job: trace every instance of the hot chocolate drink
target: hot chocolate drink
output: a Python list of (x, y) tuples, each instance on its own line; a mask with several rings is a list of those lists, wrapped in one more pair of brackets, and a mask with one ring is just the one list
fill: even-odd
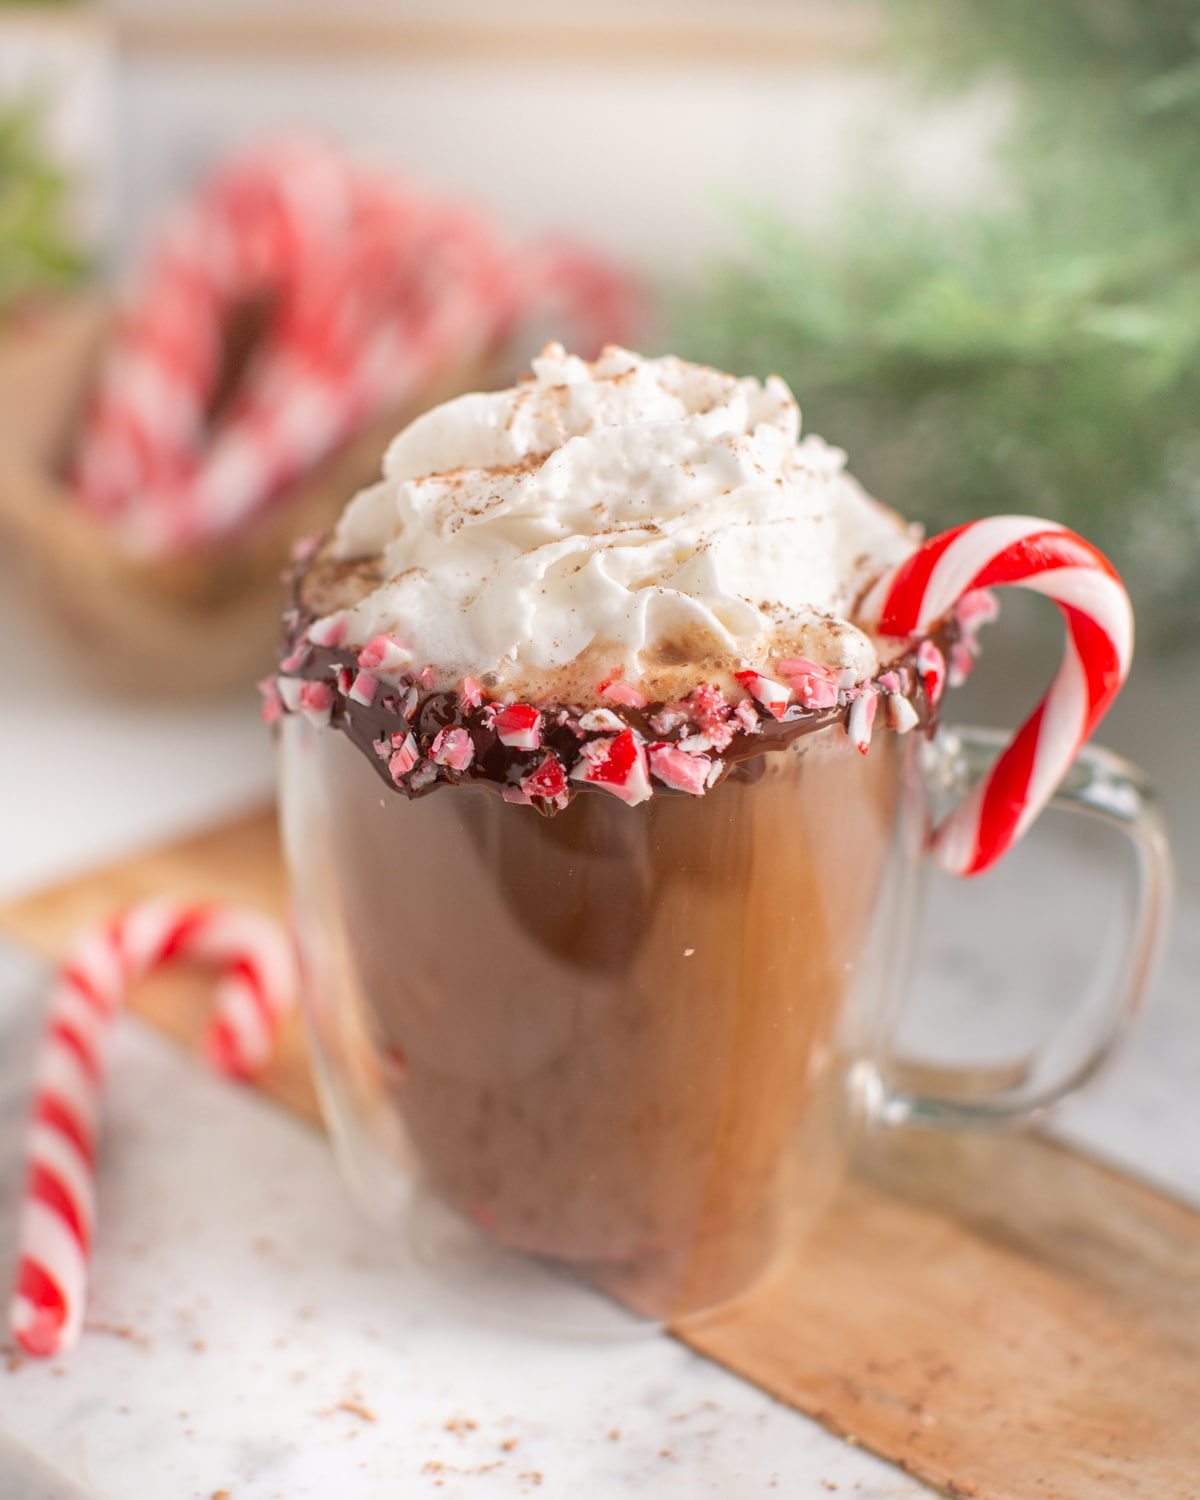
[(864, 588), (916, 546), (906, 525), (855, 486), (836, 451), (798, 435), (798, 413), (786, 388), (610, 348), (590, 367), (552, 346), (515, 390), (454, 400), (417, 421), (392, 444), (381, 483), (353, 500), (334, 535), (299, 560), (280, 675), (267, 689), (316, 804), (290, 831), (294, 880), (321, 866), (320, 922), (336, 926), (340, 1019), (325, 995), (311, 1001), (340, 1067), (399, 1122), (430, 1189), (502, 1243), (564, 1261), (656, 1317), (717, 1303), (750, 1283), (769, 1258), (781, 1203), (816, 1205), (850, 1127), (845, 1030), (892, 852), (917, 729), (931, 726), (945, 673), (943, 647), (963, 648), (953, 617), (938, 624), (938, 639), (880, 642), (855, 615)]

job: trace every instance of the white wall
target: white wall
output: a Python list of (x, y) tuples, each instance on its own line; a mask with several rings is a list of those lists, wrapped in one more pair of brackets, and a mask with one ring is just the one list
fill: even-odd
[(819, 224), (829, 213), (867, 141), (883, 169), (932, 197), (978, 196), (994, 186), (981, 161), (1004, 118), (1004, 100), (992, 92), (955, 107), (918, 107), (880, 64), (797, 60), (774, 66), (745, 61), (681, 63), (510, 58), (499, 64), (469, 57), (387, 55), (374, 61), (342, 55), (325, 61), (309, 56), (182, 55), (153, 50), (131, 54), (121, 64), (117, 120), (121, 249), (137, 242), (157, 206), (221, 150), (259, 131), (304, 123), (327, 130), (370, 156), (398, 164), (425, 181), (486, 203), (519, 233), (564, 225), (589, 235), (599, 244), (657, 268), (686, 266), (723, 241), (733, 199), (770, 199), (807, 224)]
[(995, 90), (953, 106), (916, 103), (883, 60), (877, 17), (854, 0), (507, 0), (308, 0), (111, 0), (101, 8), (0, 14), (0, 96), (29, 84), (59, 96), (50, 129), (56, 148), (83, 177), (86, 220), (124, 262), (160, 209), (222, 151), (260, 132), (300, 125), (318, 128), (441, 189), (481, 200), (520, 235), (548, 227), (568, 227), (649, 268), (686, 268), (727, 240), (737, 201), (773, 201), (806, 226), (825, 222), (865, 152), (882, 171), (934, 199), (977, 197), (996, 190), (985, 164), (989, 143), (1003, 126), (1007, 103)]

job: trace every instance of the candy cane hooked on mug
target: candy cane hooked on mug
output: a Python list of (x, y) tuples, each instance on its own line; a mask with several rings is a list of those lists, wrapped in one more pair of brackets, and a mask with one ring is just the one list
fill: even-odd
[(132, 906), (108, 922), (85, 932), (72, 946), (59, 970), (36, 1062), (28, 1148), (28, 1172), (20, 1219), (17, 1272), (10, 1321), (20, 1348), (31, 1356), (51, 1356), (65, 1351), (76, 1339), (82, 1325), (95, 1216), (95, 1151), (101, 1114), (106, 1063), (113, 1023), (129, 985), (170, 961), (185, 960), (216, 966), (221, 972), (203, 1050), (216, 1070), (242, 1078), (256, 1073), (270, 1058), (281, 1021), (292, 1006), (295, 988), (290, 947), (277, 924), (255, 911), (226, 904), (190, 904), (156, 898)]
[(933, 851), (938, 863), (953, 874), (976, 874), (990, 867), (1024, 833), (1045, 805), (1129, 674), (1134, 624), (1127, 594), (1112, 565), (1095, 547), (1059, 524), (1020, 516), (990, 518), (964, 524), (931, 539), (873, 587), (863, 609), (884, 636), (910, 638), (928, 633), (949, 616), (960, 599), (975, 590), (1011, 585), (1046, 595), (1059, 606), (1068, 628), (1064, 658), (1045, 696), (994, 765), (934, 832)]

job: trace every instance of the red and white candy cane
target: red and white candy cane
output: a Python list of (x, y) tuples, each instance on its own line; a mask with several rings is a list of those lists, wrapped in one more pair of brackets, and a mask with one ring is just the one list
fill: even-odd
[(281, 1020), (293, 1004), (295, 986), (289, 943), (277, 924), (257, 912), (226, 904), (189, 904), (159, 898), (134, 905), (105, 924), (88, 930), (73, 944), (58, 973), (36, 1063), (28, 1149), (28, 1172), (20, 1219), (17, 1276), (11, 1308), (11, 1326), (22, 1351), (37, 1357), (63, 1353), (77, 1338), (82, 1324), (95, 1219), (95, 1160), (112, 1026), (129, 985), (160, 966), (179, 959), (217, 966), (221, 973), (203, 1047), (210, 1061), (220, 1071), (242, 1077), (256, 1073), (270, 1057)]
[[(631, 282), (599, 256), (567, 241), (550, 241), (520, 252), (481, 213), (419, 192), (399, 176), (358, 165), (330, 143), (297, 136), (259, 145), (220, 166), (158, 234), (135, 300), (117, 325), (101, 368), (75, 465), (75, 497), (88, 514), (118, 530), (129, 546), (148, 554), (177, 552), (227, 539), (277, 501), (322, 459), (376, 417), (413, 404), (455, 370), (492, 355), (523, 319), (553, 317), (556, 334), (576, 327), (594, 352), (605, 339), (622, 340), (632, 332), (640, 308)], [(264, 324), (243, 374), (219, 415), (213, 412), (227, 336), (239, 313), (256, 308)]]
[(1064, 615), (1067, 631), (1064, 659), (1044, 698), (992, 767), (934, 833), (933, 850), (938, 863), (954, 874), (974, 874), (987, 869), (1020, 838), (1040, 812), (1125, 681), (1132, 655), (1133, 621), (1128, 596), (1114, 568), (1096, 548), (1066, 528), (1044, 520), (1019, 516), (990, 518), (964, 524), (928, 541), (873, 588), (863, 611), (888, 636), (910, 638), (926, 634), (946, 618), (965, 594), (998, 586), (1017, 586), (1051, 597)]

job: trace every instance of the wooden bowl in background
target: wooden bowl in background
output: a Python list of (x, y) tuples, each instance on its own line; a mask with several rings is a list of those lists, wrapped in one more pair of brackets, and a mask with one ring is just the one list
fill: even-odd
[(484, 361), (472, 359), (427, 392), (422, 404), (385, 413), (320, 465), (257, 521), (229, 541), (165, 561), (139, 559), (118, 548), (110, 531), (73, 505), (64, 477), (72, 436), (78, 427), (111, 314), (102, 300), (80, 298), (22, 314), (0, 333), (0, 559), (10, 588), (44, 625), (47, 642), (65, 654), (79, 673), (123, 693), (147, 697), (196, 697), (243, 687), (270, 670), (278, 637), (282, 592), (280, 580), (293, 540), (328, 528), (353, 493), (377, 477), (387, 441), (420, 410), (481, 383)]

